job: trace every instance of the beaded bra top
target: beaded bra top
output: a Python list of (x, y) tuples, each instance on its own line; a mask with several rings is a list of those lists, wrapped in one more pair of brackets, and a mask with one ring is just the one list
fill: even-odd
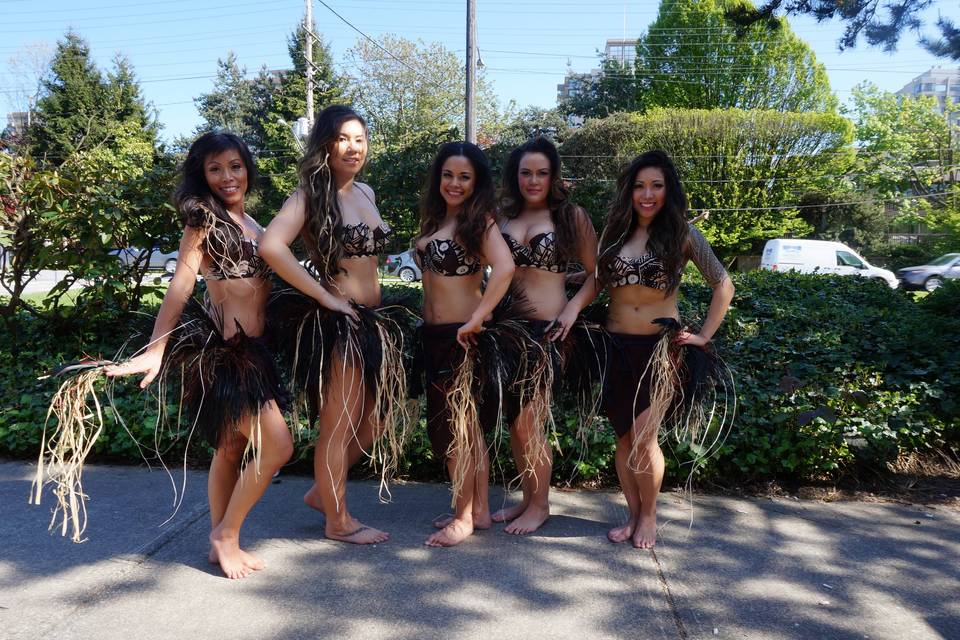
[(452, 239), (444, 239), (436, 238), (429, 241), (423, 250), (417, 250), (419, 261), (423, 268), (445, 276), (460, 276), (471, 275), (478, 272), (481, 265), (478, 259), (468, 256), (465, 248)]
[(392, 229), (384, 223), (372, 229), (364, 222), (351, 225), (342, 225), (339, 237), (344, 249), (345, 258), (374, 256), (383, 252), (393, 235)]
[(224, 280), (254, 278), (269, 278), (274, 272), (259, 254), (257, 240), (246, 237), (239, 225), (219, 221), (208, 226), (203, 243), (204, 253), (210, 257), (210, 264), (203, 274), (204, 278), (210, 280)]
[(506, 232), (501, 233), (510, 250), (516, 267), (528, 267), (540, 269), (556, 273), (561, 273), (567, 270), (568, 263), (558, 261), (556, 253), (556, 232), (550, 231), (535, 235), (530, 239), (528, 244), (522, 244)]

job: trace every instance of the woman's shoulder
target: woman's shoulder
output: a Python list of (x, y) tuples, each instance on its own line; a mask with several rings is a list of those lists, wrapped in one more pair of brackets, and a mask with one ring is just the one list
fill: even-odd
[(373, 189), (369, 184), (355, 181), (354, 184), (364, 195), (372, 200), (375, 200), (375, 193)]
[(592, 226), (593, 224), (591, 219), (585, 208), (578, 204), (571, 204), (571, 214), (573, 219), (576, 224), (581, 225), (588, 224)]
[(686, 236), (684, 246), (688, 251), (696, 247), (704, 245), (709, 246), (708, 242), (703, 234), (693, 222), (687, 220), (686, 225)]
[(306, 206), (307, 200), (306, 194), (301, 187), (298, 187), (288, 196), (281, 206), (280, 213), (282, 214), (294, 210), (298, 211), (302, 214)]

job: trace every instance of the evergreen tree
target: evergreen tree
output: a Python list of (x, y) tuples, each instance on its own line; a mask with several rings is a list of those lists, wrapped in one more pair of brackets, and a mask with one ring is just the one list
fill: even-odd
[(199, 135), (214, 130), (225, 130), (237, 134), (254, 148), (253, 131), (258, 116), (257, 105), (254, 99), (254, 84), (246, 78), (246, 69), (238, 65), (236, 53), (229, 51), (226, 60), (218, 59), (218, 68), (213, 90), (194, 99), (195, 104), (203, 121), (194, 134)]
[[(854, 47), (862, 34), (869, 46), (878, 46), (887, 52), (894, 52), (904, 30), (910, 30), (920, 34), (923, 26), (921, 13), (932, 4), (934, 0), (791, 0), (785, 4), (783, 0), (770, 0), (758, 8), (751, 5), (736, 6), (727, 11), (727, 17), (732, 23), (745, 27), (761, 24), (772, 30), (779, 29), (781, 22), (774, 17), (782, 8), (784, 15), (810, 15), (819, 22), (836, 19), (846, 23), (845, 31), (838, 44), (840, 50)], [(960, 60), (960, 29), (952, 20), (941, 15), (937, 21), (940, 37), (924, 35), (920, 36), (920, 43), (935, 56)]]
[[(301, 25), (288, 38), (288, 50), (293, 66), (293, 70), (280, 72), (261, 71), (254, 83), (253, 100), (262, 114), (254, 129), (254, 138), (259, 139), (258, 167), (264, 180), (261, 198), (263, 205), (260, 210), (275, 211), (297, 186), (296, 166), (302, 152), (290, 129), (297, 119), (306, 115), (306, 75), (305, 31)], [(313, 43), (314, 87), (314, 103), (317, 113), (327, 105), (343, 100), (342, 80), (335, 74), (329, 47), (320, 37)]]
[(78, 35), (70, 31), (58, 44), (48, 77), (43, 84), (43, 95), (38, 103), (34, 123), (28, 133), (28, 143), (31, 154), (57, 166), (76, 152), (116, 150), (129, 143), (154, 147), (159, 126), (142, 97), (133, 71), (127, 59), (118, 56), (114, 61), (114, 70), (104, 76), (91, 59), (89, 45)]

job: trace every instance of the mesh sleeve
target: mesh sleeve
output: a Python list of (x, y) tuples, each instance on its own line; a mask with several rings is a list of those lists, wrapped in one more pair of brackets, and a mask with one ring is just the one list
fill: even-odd
[(688, 252), (689, 256), (705, 279), (712, 286), (719, 285), (728, 275), (722, 264), (716, 256), (702, 233), (695, 226), (689, 225)]

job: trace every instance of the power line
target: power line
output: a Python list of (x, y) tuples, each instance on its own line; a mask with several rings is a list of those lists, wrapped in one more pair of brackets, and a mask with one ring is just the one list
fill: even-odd
[(695, 212), (707, 211), (714, 212), (745, 211), (772, 211), (849, 206), (868, 204), (882, 204), (898, 202), (906, 200), (925, 199), (929, 199), (944, 195), (950, 196), (952, 194), (930, 194), (928, 195), (905, 195), (892, 198), (873, 198), (862, 200), (833, 203), (829, 203), (810, 205), (790, 205), (759, 207), (736, 207), (718, 208), (714, 207), (698, 208), (691, 208), (690, 211)]
[(433, 85), (441, 89), (448, 90), (441, 85), (422, 75), (420, 71), (416, 69), (384, 47), (374, 39), (362, 31), (341, 15), (323, 0), (316, 0), (322, 5), (348, 26), (390, 57), (408, 69), (429, 84)]

